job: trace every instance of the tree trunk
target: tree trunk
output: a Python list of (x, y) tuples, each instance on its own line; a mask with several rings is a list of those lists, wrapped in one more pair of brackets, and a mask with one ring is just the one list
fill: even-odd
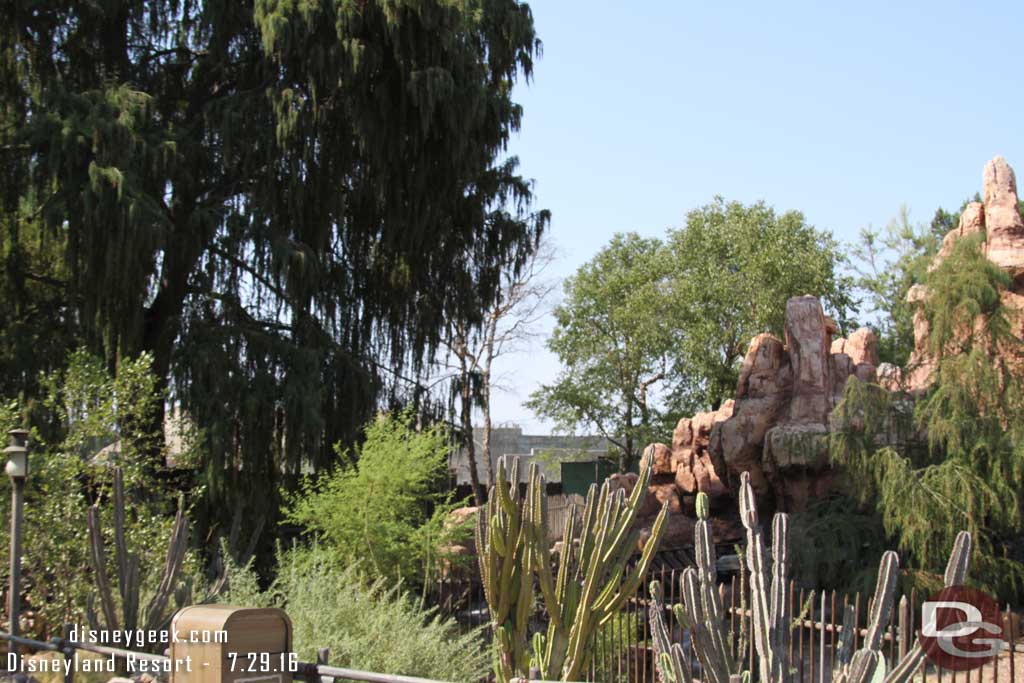
[(472, 399), (470, 377), (464, 353), (460, 355), (462, 382), (461, 393), (462, 405), (461, 416), (464, 441), (470, 473), (470, 480), (473, 492), (474, 504), (479, 507), (484, 505), (485, 501), (482, 496), (477, 467), (474, 438), (472, 424)]
[[(152, 303), (144, 312), (142, 338), (140, 351), (152, 354), (153, 360), (152, 370), (157, 379), (159, 391), (164, 392), (168, 386), (174, 343), (179, 333), (189, 277), (202, 253), (201, 242), (189, 229), (191, 210), (190, 200), (175, 201), (174, 234), (165, 251), (160, 276), (158, 292)], [(152, 426), (153, 433), (161, 435), (159, 442), (163, 446), (165, 404), (161, 401)]]
[(633, 408), (631, 400), (627, 400), (626, 405), (625, 434), (625, 447), (620, 456), (619, 471), (624, 474), (628, 472), (632, 462), (634, 448), (633, 444), (634, 440), (633, 429)]
[(485, 359), (485, 367), (482, 373), (482, 391), (481, 404), (483, 416), (482, 454), (485, 461), (488, 491), (494, 484), (494, 470), (490, 444), (491, 432), (490, 393), (491, 389), (490, 380), (490, 358)]

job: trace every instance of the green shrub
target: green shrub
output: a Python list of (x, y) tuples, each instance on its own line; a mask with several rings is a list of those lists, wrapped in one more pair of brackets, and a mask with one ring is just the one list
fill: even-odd
[(425, 610), (397, 585), (390, 585), (383, 577), (371, 582), (361, 573), (358, 564), (342, 568), (334, 561), (334, 553), (316, 546), (310, 549), (298, 549), (279, 554), (277, 578), (267, 591), (259, 591), (252, 569), (233, 567), (229, 572), (229, 587), (220, 599), (226, 603), (250, 606), (279, 606), (287, 611), (293, 623), (294, 648), (301, 661), (315, 661), (317, 648), (329, 647), (331, 665), (363, 670), (415, 676), (448, 681), (477, 681), (487, 674), (489, 657), (484, 649), (481, 629), (460, 635), (455, 621), (440, 617), (433, 608)]
[(317, 480), (309, 480), (295, 496), (287, 496), (286, 519), (309, 530), (320, 545), (345, 567), (361, 561), (374, 575), (387, 577), (393, 581), (424, 581), (437, 559), (439, 548), (459, 540), (452, 535), (469, 534), (471, 529), (446, 529), (444, 518), (454, 506), (445, 495), (438, 493), (447, 475), (451, 442), (444, 426), (436, 425), (418, 431), (411, 427), (412, 413), (381, 414), (365, 427), (365, 442), (353, 452), (337, 449), (343, 463), (336, 471)]
[[(89, 561), (87, 516), (90, 505), (98, 504), (107, 548), (113, 548), (112, 494), (113, 464), (122, 467), (128, 512), (125, 519), (127, 548), (140, 557), (141, 605), (146, 605), (161, 576), (176, 505), (174, 494), (155, 485), (152, 474), (161, 434), (153, 432), (153, 419), (163, 399), (147, 355), (121, 361), (117, 377), (110, 376), (102, 362), (81, 350), (71, 353), (66, 369), (39, 378), (44, 395), (32, 404), (11, 400), (0, 406), (0, 431), (24, 425), (24, 414), (32, 413), (30, 475), (26, 484), (23, 545), (22, 611), (36, 615), (28, 634), (43, 637), (59, 632), (64, 622), (85, 623), (85, 612), (90, 596), (96, 595), (96, 585)], [(195, 555), (190, 550), (180, 577), (189, 577), (198, 588), (200, 573)], [(1, 505), (0, 546), (7, 548), (9, 541), (9, 506)], [(121, 452), (96, 458), (99, 450), (118, 440)], [(0, 501), (10, 496), (9, 478), (0, 476)], [(108, 555), (108, 576), (116, 587), (116, 574), (112, 550)], [(0, 566), (0, 580), (7, 585), (7, 562)]]

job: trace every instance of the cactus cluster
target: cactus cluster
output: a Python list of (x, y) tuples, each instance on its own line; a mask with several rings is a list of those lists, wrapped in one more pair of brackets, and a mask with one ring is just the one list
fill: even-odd
[[(577, 680), (589, 665), (596, 628), (610, 620), (639, 589), (662, 536), (668, 507), (663, 505), (646, 539), (633, 526), (644, 499), (651, 473), (650, 464), (642, 471), (628, 500), (621, 489), (613, 491), (609, 483), (590, 486), (578, 530), (575, 511), (567, 516), (555, 566), (548, 545), (549, 532), (545, 482), (536, 465), (531, 463), (525, 497), (521, 500), (518, 491), (518, 463), (513, 460), (510, 477), (506, 477), (504, 462), (498, 466), (497, 482), (477, 523), (477, 541), (481, 574), (494, 632), (496, 677), (503, 682), (529, 674), (530, 670), (548, 680)], [(529, 622), (534, 606), (534, 576), (548, 617), (547, 630), (529, 635)], [(642, 554), (627, 574), (630, 558), (642, 542)]]
[[(796, 625), (789, 611), (788, 556), (789, 517), (781, 512), (774, 516), (770, 573), (765, 543), (748, 474), (742, 473), (740, 487), (740, 512), (747, 539), (745, 556), (751, 601), (752, 636), (757, 654), (758, 672), (760, 683), (790, 683), (793, 671), (788, 657), (791, 632)], [(733, 658), (725, 626), (725, 616), (716, 583), (714, 547), (707, 515), (707, 497), (699, 493), (697, 501), (698, 521), (695, 528), (695, 551), (698, 567), (685, 569), (680, 580), (683, 603), (672, 608), (679, 626), (692, 632), (694, 649), (710, 683), (746, 683), (751, 672), (742, 670), (742, 655)], [(881, 650), (884, 629), (891, 615), (899, 566), (897, 553), (890, 551), (883, 555), (868, 620), (868, 628), (861, 648), (853, 653), (853, 607), (849, 608), (844, 619), (843, 636), (834, 677), (837, 683), (907, 683), (924, 655), (917, 644), (887, 672)], [(672, 643), (664, 615), (661, 586), (654, 581), (650, 588), (649, 619), (660, 680), (664, 683), (693, 683), (693, 674), (689, 660), (680, 644)], [(969, 564), (971, 536), (961, 531), (951, 553), (944, 578), (947, 586), (962, 584)]]

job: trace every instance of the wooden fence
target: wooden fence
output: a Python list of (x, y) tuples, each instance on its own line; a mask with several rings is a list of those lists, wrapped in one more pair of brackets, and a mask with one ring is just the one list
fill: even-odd
[[(866, 632), (869, 601), (861, 593), (842, 594), (837, 591), (812, 592), (791, 584), (790, 610), (795, 619), (806, 610), (792, 631), (789, 647), (794, 683), (830, 683), (836, 663), (847, 605), (853, 606), (854, 648), (859, 647)], [(598, 683), (657, 683), (647, 615), (648, 601), (645, 588), (624, 606), (619, 618), (611, 621), (595, 636), (595, 654), (586, 680)], [(924, 660), (912, 681), (924, 683), (1024, 683), (1024, 649), (1017, 645), (1020, 627), (1013, 612), (1007, 607), (1004, 617), (1004, 634), (1015, 647), (979, 669), (963, 672), (944, 670)], [(489, 618), (481, 587), (469, 581), (447, 580), (438, 583), (434, 597), (441, 612), (457, 619), (462, 629), (483, 628), (486, 635)], [(914, 644), (922, 597), (915, 591), (900, 597), (883, 637), (883, 651), (888, 668)], [(744, 668), (754, 670), (756, 657), (752, 639), (740, 636), (750, 632), (749, 594), (741, 597), (737, 578), (720, 585), (728, 615), (728, 629), (732, 636), (733, 656), (742, 656), (737, 650), (741, 641), (745, 641)], [(666, 607), (679, 602), (679, 571), (665, 569), (649, 574), (645, 586), (652, 579), (658, 578), (664, 586)], [(697, 671), (699, 666), (687, 634), (675, 627), (672, 640), (682, 643)], [(546, 623), (542, 612), (535, 616), (538, 629)], [(674, 619), (667, 614), (667, 623), (674, 624)]]

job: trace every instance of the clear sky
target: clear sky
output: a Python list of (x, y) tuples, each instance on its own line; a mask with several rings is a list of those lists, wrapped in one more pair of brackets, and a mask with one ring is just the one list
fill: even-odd
[[(799, 209), (818, 228), (831, 230), (840, 240), (853, 240), (864, 225), (884, 226), (905, 203), (914, 222), (928, 222), (938, 205), (951, 210), (980, 188), (984, 162), (999, 153), (1024, 174), (1024, 90), (1019, 79), (1024, 60), (1024, 3), (716, 2), (534, 0), (530, 4), (544, 49), (531, 82), (515, 92), (525, 111), (522, 131), (513, 141), (511, 152), (519, 156), (523, 174), (536, 180), (537, 205), (552, 210), (551, 238), (562, 254), (552, 273), (563, 278), (589, 259), (615, 232), (631, 230), (656, 237), (682, 222), (686, 212), (718, 195), (746, 202), (763, 199), (778, 210)], [(500, 360), (509, 390), (494, 397), (493, 420), (518, 423), (531, 433), (547, 433), (551, 428), (520, 404), (538, 384), (554, 378), (558, 361), (544, 349), (542, 338), (527, 352)]]

